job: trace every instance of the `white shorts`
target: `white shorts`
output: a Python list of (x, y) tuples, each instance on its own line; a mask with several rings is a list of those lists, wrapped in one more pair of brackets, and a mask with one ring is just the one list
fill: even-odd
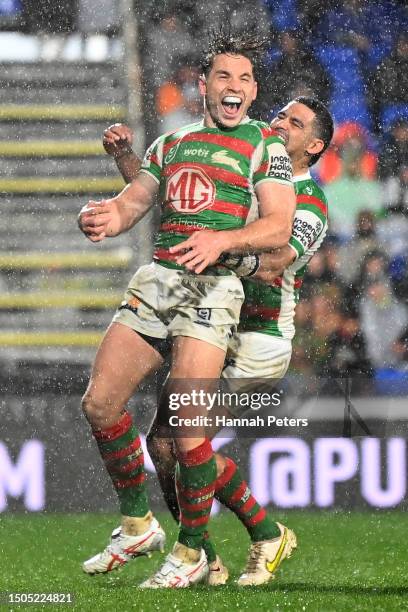
[[(226, 365), (222, 373), (222, 377), (228, 385), (228, 392), (240, 392), (246, 394), (266, 392), (270, 393), (279, 379), (283, 378), (286, 373), (290, 363), (292, 349), (291, 340), (268, 335), (258, 332), (240, 332), (235, 335), (229, 345), (226, 360)], [(232, 402), (227, 409), (234, 417), (240, 417), (248, 411), (248, 403)]]
[(170, 269), (154, 262), (140, 268), (132, 278), (124, 297), (124, 301), (114, 316), (113, 321), (121, 323), (145, 335), (161, 339), (178, 336), (185, 336), (199, 339), (225, 350), (238, 324), (240, 311), (244, 296), (241, 281), (234, 275), (219, 276), (188, 274), (181, 270)]
[(257, 378), (280, 379), (285, 375), (289, 366), (292, 352), (292, 345), (291, 340), (265, 334), (258, 332), (238, 332), (232, 339), (229, 345), (226, 360), (226, 366), (223, 371), (222, 376), (225, 378)]

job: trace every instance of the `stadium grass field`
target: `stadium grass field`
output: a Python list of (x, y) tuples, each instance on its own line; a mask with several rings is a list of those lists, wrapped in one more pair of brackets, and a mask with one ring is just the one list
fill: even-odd
[[(123, 610), (182, 612), (186, 611), (251, 610), (337, 611), (350, 610), (408, 610), (408, 553), (406, 539), (408, 528), (408, 514), (401, 513), (291, 512), (276, 517), (295, 530), (299, 540), (299, 548), (295, 555), (281, 566), (276, 579), (267, 586), (240, 589), (234, 583), (244, 565), (247, 551), (247, 537), (235, 517), (225, 513), (214, 519), (211, 531), (220, 553), (230, 569), (231, 577), (228, 585), (216, 588), (200, 586), (185, 590), (143, 591), (136, 588), (158, 565), (163, 558), (158, 552), (151, 559), (141, 558), (112, 574), (90, 577), (81, 572), (81, 562), (101, 549), (111, 529), (116, 526), (117, 517), (110, 515), (83, 514), (79, 515), (52, 514), (46, 515), (4, 515), (0, 517), (0, 550), (1, 554), (0, 591), (27, 592), (72, 592), (75, 597), (75, 605), (17, 606), (8, 609), (69, 609), (88, 611)], [(176, 529), (170, 518), (160, 515), (170, 543), (174, 540)]]

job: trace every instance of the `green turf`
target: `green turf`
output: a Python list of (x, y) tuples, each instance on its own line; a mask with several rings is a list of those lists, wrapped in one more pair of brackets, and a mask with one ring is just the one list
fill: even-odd
[[(219, 610), (284, 610), (303, 611), (408, 610), (408, 555), (405, 537), (408, 530), (408, 515), (401, 513), (322, 513), (296, 512), (276, 517), (295, 529), (299, 540), (299, 548), (294, 557), (283, 564), (275, 581), (264, 587), (240, 589), (233, 583), (246, 562), (247, 538), (237, 520), (229, 514), (213, 520), (211, 529), (219, 552), (231, 570), (230, 584), (216, 589), (200, 586), (185, 590), (163, 591), (139, 591), (137, 585), (148, 576), (163, 558), (158, 553), (151, 559), (138, 559), (125, 568), (106, 576), (89, 577), (81, 573), (81, 561), (99, 551), (116, 519), (106, 515), (40, 515), (0, 516), (0, 591), (37, 592), (73, 592), (76, 599), (74, 606), (50, 605), (40, 608), (31, 604), (27, 609), (109, 610), (115, 612), (135, 609), (141, 612), (153, 610), (171, 612)], [(162, 517), (171, 543), (176, 530), (170, 519)]]

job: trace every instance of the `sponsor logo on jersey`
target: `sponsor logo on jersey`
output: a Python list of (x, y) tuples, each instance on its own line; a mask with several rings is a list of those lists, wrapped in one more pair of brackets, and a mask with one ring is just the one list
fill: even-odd
[(215, 185), (205, 172), (200, 169), (192, 168), (181, 168), (174, 173), (168, 178), (166, 188), (166, 203), (170, 204), (177, 212), (189, 214), (197, 213), (207, 208), (213, 204), (216, 192)]
[(296, 240), (298, 240), (306, 250), (311, 247), (320, 234), (323, 227), (323, 225), (319, 219), (314, 225), (305, 221), (295, 217), (293, 225), (292, 234)]
[(291, 164), (290, 159), (287, 154), (276, 154), (276, 143), (267, 146), (269, 162), (267, 173), (267, 177), (276, 178), (285, 180), (290, 181), (292, 180), (292, 168)]
[(213, 153), (211, 157), (211, 161), (220, 164), (227, 165), (233, 168), (237, 173), (244, 174), (240, 167), (237, 159), (230, 157), (227, 150), (221, 150)]
[(205, 158), (209, 155), (209, 150), (202, 148), (185, 148), (183, 152), (185, 156), (191, 156)]
[(178, 146), (178, 145), (171, 147), (169, 151), (167, 153), (164, 159), (164, 162), (167, 164), (171, 162), (174, 158), (177, 152)]

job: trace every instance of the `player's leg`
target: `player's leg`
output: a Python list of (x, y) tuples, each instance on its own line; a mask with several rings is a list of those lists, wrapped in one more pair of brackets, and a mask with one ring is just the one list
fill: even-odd
[(158, 410), (151, 424), (146, 437), (146, 446), (150, 457), (155, 468), (157, 477), (161, 488), (166, 505), (177, 524), (179, 523), (180, 514), (175, 483), (175, 470), (177, 462), (172, 435), (171, 429), (165, 422), (166, 417), (162, 415), (163, 401), (160, 397)]
[[(143, 583), (143, 587), (152, 588), (186, 586), (205, 580), (208, 573), (208, 565), (203, 546), (212, 504), (217, 473), (216, 462), (210, 440), (206, 437), (204, 428), (195, 428), (193, 436), (189, 428), (184, 429), (182, 424), (177, 432), (173, 432), (177, 460), (176, 475), (177, 496), (180, 510), (180, 526), (178, 538), (172, 552), (168, 556), (165, 563), (152, 578)], [(174, 341), (172, 366), (168, 386), (168, 394), (183, 393), (191, 386), (190, 381), (201, 380), (200, 388), (205, 391), (213, 387), (213, 381), (219, 378), (225, 358), (225, 350), (213, 344), (194, 338), (179, 335)], [(199, 406), (192, 403), (178, 408), (179, 421), (192, 416), (205, 416), (206, 405)]]
[(83, 410), (90, 424), (100, 453), (117, 493), (122, 517), (121, 527), (114, 531), (109, 545), (104, 551), (85, 562), (83, 566), (84, 571), (90, 574), (108, 572), (124, 564), (132, 558), (151, 550), (163, 549), (165, 534), (150, 511), (145, 484), (144, 458), (138, 431), (131, 416), (126, 410), (127, 402), (143, 378), (160, 366), (163, 358), (145, 339), (128, 326), (116, 322), (110, 326), (98, 350), (88, 387), (83, 399)]
[[(292, 531), (271, 518), (264, 508), (261, 508), (252, 494), (237, 465), (231, 458), (225, 458), (224, 471), (218, 478), (216, 483), (215, 498), (221, 503), (233, 511), (246, 529), (251, 539), (251, 545), (246, 569), (239, 579), (238, 584), (245, 586), (264, 584), (272, 579), (281, 562), (290, 556), (297, 545), (296, 536)], [(243, 332), (236, 335), (231, 345), (222, 377), (240, 385), (244, 379), (248, 379), (250, 393), (252, 384), (256, 392), (262, 379), (267, 379), (268, 389), (273, 388), (273, 383), (284, 376), (289, 366), (291, 355), (291, 341), (255, 332)], [(238, 417), (242, 414), (239, 405), (228, 407), (232, 416)]]
[[(151, 459), (155, 467), (160, 485), (167, 507), (178, 525), (180, 518), (180, 512), (177, 497), (175, 478), (175, 470), (177, 462), (171, 430), (168, 424), (167, 396), (163, 394), (159, 401), (158, 410), (149, 429), (146, 439), (146, 445)], [(228, 570), (217, 553), (207, 531), (204, 536), (203, 546), (209, 566), (207, 581), (210, 586), (218, 586), (226, 583), (229, 575)], [(217, 468), (217, 476), (221, 475), (224, 470), (224, 460), (216, 454)]]

